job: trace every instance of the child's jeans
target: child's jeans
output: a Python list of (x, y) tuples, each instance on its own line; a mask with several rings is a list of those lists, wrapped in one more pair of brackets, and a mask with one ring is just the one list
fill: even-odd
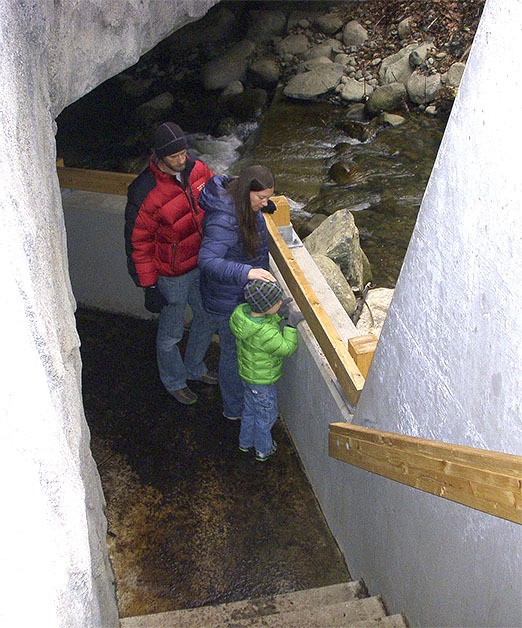
[(277, 419), (278, 412), (276, 384), (258, 385), (245, 382), (244, 395), (244, 408), (241, 423), (239, 442), (240, 447), (246, 449), (253, 447), (264, 456), (270, 454), (273, 443), (271, 433), (271, 429)]

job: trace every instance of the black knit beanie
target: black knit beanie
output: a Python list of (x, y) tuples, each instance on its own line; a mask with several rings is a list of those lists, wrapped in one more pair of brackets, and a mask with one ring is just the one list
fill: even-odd
[(276, 283), (256, 279), (248, 281), (244, 288), (244, 296), (246, 301), (250, 306), (252, 312), (259, 313), (265, 313), (275, 305), (278, 301), (282, 300), (282, 288)]
[(159, 159), (161, 159), (181, 151), (188, 148), (187, 141), (183, 130), (176, 124), (172, 122), (163, 122), (156, 130), (154, 134), (154, 150)]

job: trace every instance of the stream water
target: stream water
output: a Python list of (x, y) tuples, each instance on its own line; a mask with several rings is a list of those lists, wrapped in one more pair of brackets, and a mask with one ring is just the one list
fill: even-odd
[[(397, 279), (425, 189), (444, 130), (445, 121), (422, 113), (410, 114), (402, 126), (380, 128), (363, 143), (351, 137), (346, 131), (347, 109), (326, 103), (301, 103), (282, 99), (275, 102), (259, 122), (238, 126), (234, 134), (217, 138), (203, 132), (189, 134), (193, 156), (201, 157), (217, 173), (235, 173), (249, 163), (261, 163), (272, 168), (276, 177), (276, 192), (287, 196), (291, 201), (294, 226), (314, 213), (331, 214), (340, 209), (348, 208), (353, 212), (360, 234), (361, 244), (372, 265), (374, 287), (394, 287)], [(64, 113), (58, 121), (58, 155), (65, 157), (65, 165), (116, 170), (115, 155), (123, 163), (126, 149), (130, 155), (137, 153), (132, 138), (133, 128), (121, 107), (114, 111), (114, 97), (105, 84), (89, 95), (83, 107), (81, 100), (74, 104), (74, 116)], [(349, 183), (338, 185), (329, 176), (330, 167), (338, 161), (348, 163), (354, 175)], [(142, 148), (142, 158), (136, 162), (146, 164), (146, 154)], [(79, 127), (78, 116), (86, 123)], [(85, 139), (79, 138), (82, 127)], [(112, 116), (111, 125), (104, 123)]]

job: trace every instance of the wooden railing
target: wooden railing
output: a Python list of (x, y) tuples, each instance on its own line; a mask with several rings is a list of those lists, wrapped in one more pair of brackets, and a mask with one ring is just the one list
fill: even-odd
[(522, 457), (508, 454), (403, 435), (342, 423), (331, 423), (329, 430), (329, 456), (409, 486), (517, 523), (522, 524)]

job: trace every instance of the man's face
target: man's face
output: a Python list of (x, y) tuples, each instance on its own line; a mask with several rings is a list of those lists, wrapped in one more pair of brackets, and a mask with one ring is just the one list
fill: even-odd
[(178, 173), (182, 172), (185, 168), (186, 161), (187, 157), (187, 150), (185, 149), (178, 152), (167, 156), (162, 159), (162, 161), (167, 167), (171, 171)]

